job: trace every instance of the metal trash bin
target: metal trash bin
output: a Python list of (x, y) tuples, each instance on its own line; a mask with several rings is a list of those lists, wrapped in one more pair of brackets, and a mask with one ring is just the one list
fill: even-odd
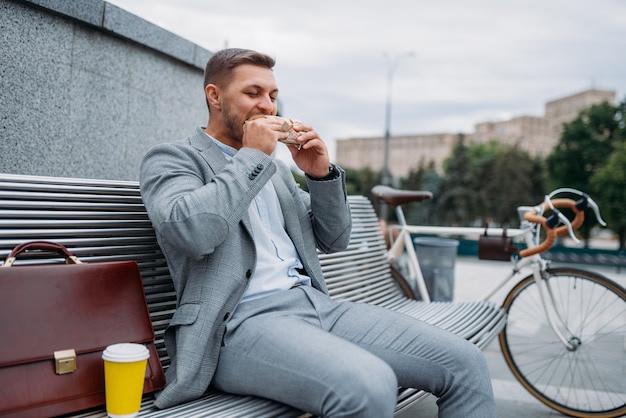
[(424, 280), (432, 301), (452, 301), (454, 294), (454, 286), (455, 264), (459, 242), (458, 240), (432, 237), (415, 237), (413, 241)]

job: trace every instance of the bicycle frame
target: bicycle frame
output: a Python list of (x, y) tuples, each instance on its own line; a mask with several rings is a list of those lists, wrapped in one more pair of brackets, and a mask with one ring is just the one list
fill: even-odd
[[(526, 221), (522, 222), (522, 228), (518, 229), (459, 227), (433, 226), (416, 226), (407, 224), (401, 206), (395, 206), (396, 214), (400, 224), (390, 227), (389, 232), (391, 246), (387, 252), (390, 263), (394, 261), (402, 248), (407, 252), (409, 273), (416, 279), (417, 286), (423, 300), (427, 302), (431, 301), (412, 241), (411, 234), (421, 234), (447, 236), (477, 237), (483, 234), (500, 236), (504, 233), (515, 240), (523, 240), (529, 248), (536, 245), (536, 238), (533, 232), (534, 226)], [(543, 308), (549, 323), (555, 334), (568, 350), (575, 350), (576, 346), (571, 343), (558, 327), (554, 317), (558, 318), (560, 324), (569, 334), (573, 335), (564, 322), (561, 315), (557, 310), (552, 291), (543, 276), (543, 272), (547, 269), (548, 261), (542, 258), (540, 254), (535, 254), (531, 256), (515, 259), (511, 273), (490, 289), (482, 299), (489, 300), (508, 282), (520, 273), (522, 269), (530, 266), (539, 290)], [(399, 234), (394, 241), (393, 236), (393, 230), (400, 230)]]

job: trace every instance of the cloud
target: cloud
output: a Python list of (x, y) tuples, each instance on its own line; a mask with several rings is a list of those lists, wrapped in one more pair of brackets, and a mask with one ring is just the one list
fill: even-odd
[(277, 57), (276, 75), (285, 114), (310, 122), (326, 140), (333, 156), (335, 139), (356, 136), (381, 136), (384, 130), (387, 66), (383, 53), (395, 56), (413, 50), (415, 57), (402, 59), (394, 73), (392, 95), (392, 133), (402, 134), (436, 132), (471, 132), (475, 123), (522, 115), (542, 115), (545, 102), (593, 87), (616, 90), (620, 100), (626, 96), (626, 3), (621, 0), (523, 0), (502, 1), (498, 0), (441, 0), (437, 2), (394, 0), (379, 1), (367, 0), (322, 0), (298, 3), (270, 0), (261, 3), (248, 0), (208, 3), (203, 0), (110, 0), (115, 4), (210, 50), (220, 49), (225, 46), (257, 49)]

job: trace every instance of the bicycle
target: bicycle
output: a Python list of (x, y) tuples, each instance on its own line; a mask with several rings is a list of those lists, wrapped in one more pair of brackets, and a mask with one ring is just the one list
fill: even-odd
[[(374, 196), (395, 209), (399, 224), (389, 228), (389, 242), (388, 257), (393, 266), (399, 254), (406, 253), (409, 273), (415, 280), (422, 300), (431, 301), (410, 234), (460, 236), (467, 235), (502, 236), (502, 253), (512, 252), (509, 247), (512, 242), (522, 241), (526, 246), (517, 257), (508, 255), (513, 265), (511, 273), (493, 286), (483, 298), (488, 300), (507, 283), (522, 274), (523, 269), (532, 270), (530, 274), (520, 279), (507, 294), (502, 305), (507, 314), (507, 324), (499, 335), (499, 344), (506, 363), (517, 380), (536, 398), (549, 407), (563, 414), (575, 417), (619, 417), (626, 413), (626, 291), (620, 285), (600, 274), (576, 268), (550, 268), (549, 263), (541, 254), (551, 248), (557, 237), (568, 234), (577, 242), (574, 231), (584, 223), (584, 210), (591, 207), (599, 222), (605, 226), (596, 203), (586, 194), (574, 189), (564, 188), (553, 191), (538, 206), (521, 206), (517, 209), (521, 219), (520, 229), (431, 226), (408, 225), (402, 209), (403, 204), (432, 198), (431, 192), (399, 190), (384, 186), (376, 186), (371, 190)], [(407, 280), (395, 269), (392, 273), (400, 283)], [(572, 220), (563, 214), (562, 208), (566, 208), (575, 215)], [(577, 194), (578, 200), (556, 196)]]

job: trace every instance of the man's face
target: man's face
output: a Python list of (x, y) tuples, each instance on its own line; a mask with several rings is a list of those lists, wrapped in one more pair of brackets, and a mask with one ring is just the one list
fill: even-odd
[(222, 114), (225, 127), (232, 138), (241, 142), (243, 135), (243, 125), (244, 121), (255, 115), (276, 115), (278, 90), (272, 69), (246, 64), (234, 69), (231, 82), (222, 89)]

